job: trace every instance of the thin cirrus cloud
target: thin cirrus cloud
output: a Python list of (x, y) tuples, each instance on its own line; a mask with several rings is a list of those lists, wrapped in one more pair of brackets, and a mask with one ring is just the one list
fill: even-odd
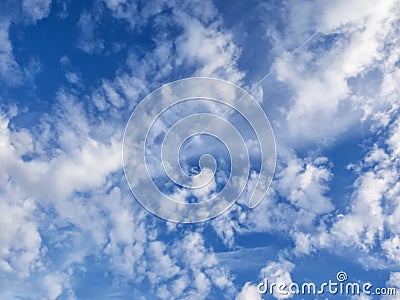
[[(232, 4), (228, 10), (226, 1), (167, 2), (93, 1), (84, 7), (72, 2), (34, 0), (2, 3), (0, 26), (0, 60), (1, 96), (0, 138), (0, 299), (106, 299), (112, 297), (154, 299), (259, 299), (256, 286), (262, 277), (291, 282), (336, 274), (338, 265), (358, 280), (376, 280), (377, 284), (394, 286), (399, 275), (400, 216), (399, 193), (399, 136), (398, 91), (400, 54), (398, 42), (399, 6), (396, 1), (338, 1), (334, 2), (308, 1), (273, 3)], [(268, 197), (252, 211), (240, 200), (225, 214), (207, 223), (187, 226), (165, 222), (148, 214), (131, 196), (122, 171), (121, 144), (124, 127), (132, 110), (144, 95), (163, 84), (187, 76), (214, 76), (247, 87), (255, 87), (253, 72), (264, 75), (271, 72), (253, 91), (270, 118), (276, 137), (278, 153), (277, 171)], [(51, 41), (40, 40), (46, 47), (32, 49), (32, 59), (39, 61), (40, 69), (32, 71), (28, 59), (22, 59), (19, 38), (29, 31), (40, 35), (63, 22), (73, 22), (75, 27), (65, 36), (74, 38), (64, 43), (74, 46), (59, 50)], [(258, 47), (265, 45), (270, 66), (249, 64), (249, 44), (243, 45), (253, 29), (261, 34)], [(25, 99), (31, 97), (40, 98), (44, 77), (53, 92), (50, 99), (42, 99), (48, 107), (39, 113)], [(355, 137), (363, 143), (338, 154), (347, 168), (338, 169), (337, 146)], [(47, 65), (53, 63), (47, 49), (56, 52), (61, 76), (41, 76), (54, 70)], [(232, 253), (240, 253), (242, 262), (251, 261), (250, 268), (234, 268), (239, 259), (228, 259)], [(100, 77), (84, 65), (85, 61), (104, 66)], [(251, 255), (269, 247), (275, 248), (257, 261)], [(359, 153), (359, 160), (348, 158), (347, 151)], [(247, 27), (251, 18), (260, 20), (255, 28)], [(118, 53), (118, 62), (114, 63), (111, 53)], [(346, 186), (340, 184), (339, 176), (345, 176)], [(235, 25), (229, 21), (234, 16), (240, 16)], [(240, 14), (243, 4), (249, 14)], [(323, 260), (327, 266), (318, 274)], [(307, 269), (301, 261), (310, 262)]]

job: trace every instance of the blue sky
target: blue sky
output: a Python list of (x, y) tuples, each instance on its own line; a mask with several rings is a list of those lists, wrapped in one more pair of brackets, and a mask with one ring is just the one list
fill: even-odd
[[(371, 282), (376, 287), (397, 287), (398, 296), (319, 296), (293, 295), (292, 299), (400, 299), (400, 91), (397, 84), (400, 80), (400, 3), (394, 0), (372, 1), (355, 0), (321, 1), (316, 0), (284, 1), (157, 1), (101, 0), (86, 1), (60, 0), (4, 0), (0, 7), (0, 299), (262, 299), (256, 285), (264, 278), (288, 284), (313, 281), (318, 284), (335, 278), (338, 271), (345, 271), (352, 282)], [(133, 110), (146, 95), (168, 82), (194, 76), (208, 76), (232, 82), (250, 92), (264, 110), (274, 131), (277, 150), (276, 171), (266, 198), (254, 209), (249, 209), (242, 197), (223, 215), (203, 223), (187, 225), (164, 221), (145, 210), (133, 196), (125, 179), (121, 154), (124, 129)], [(203, 149), (192, 145), (181, 157), (197, 157)], [(226, 149), (218, 148), (218, 141), (205, 140), (218, 155), (226, 156)], [(197, 164), (188, 158), (188, 169), (198, 172)], [(287, 299), (283, 295), (273, 294), (263, 299)]]

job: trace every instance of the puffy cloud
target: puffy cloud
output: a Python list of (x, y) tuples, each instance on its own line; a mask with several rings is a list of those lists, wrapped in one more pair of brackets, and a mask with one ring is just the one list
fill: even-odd
[[(324, 219), (330, 215), (334, 209), (334, 204), (327, 194), (333, 176), (329, 160), (324, 157), (310, 158), (312, 157), (300, 158), (290, 151), (284, 155), (279, 157), (275, 178), (265, 199), (253, 210), (248, 211), (242, 197), (229, 211), (212, 221), (212, 226), (220, 237), (228, 246), (233, 247), (237, 234), (251, 234), (255, 232), (284, 232), (292, 238), (295, 243), (295, 254), (309, 254), (322, 245), (327, 246), (329, 239), (327, 239), (326, 227)], [(253, 185), (250, 178), (249, 186)]]
[(390, 260), (396, 263), (399, 263), (400, 259), (399, 260), (400, 254), (400, 237), (397, 235), (392, 238), (384, 240), (382, 244), (382, 247), (384, 251), (385, 251), (388, 258)]
[(182, 16), (182, 24), (185, 29), (184, 34), (180, 36), (176, 42), (178, 60), (177, 65), (186, 64), (196, 64), (200, 67), (194, 75), (203, 76), (213, 76), (219, 78), (223, 78), (233, 82), (238, 82), (242, 78), (243, 74), (234, 69), (236, 68), (235, 61), (238, 56), (238, 51), (237, 47), (232, 41), (232, 37), (229, 33), (225, 33), (218, 30), (218, 24), (217, 22), (207, 27), (197, 20)]
[(47, 292), (48, 299), (55, 300), (61, 294), (63, 289), (62, 284), (62, 283), (65, 279), (59, 274), (48, 275), (50, 274), (44, 276), (42, 283), (44, 287)]
[(236, 297), (235, 299), (238, 300), (262, 300), (261, 295), (258, 291), (257, 286), (251, 285), (251, 283), (250, 282), (246, 282), (241, 291)]
[[(165, 2), (159, 1), (143, 4), (139, 11), (137, 5), (124, 0), (114, 1), (107, 0), (106, 5), (116, 18), (124, 20), (130, 24), (132, 28), (146, 26), (150, 20), (154, 20), (158, 27), (167, 29), (172, 28), (183, 32), (174, 38), (176, 42), (171, 42), (170, 37), (162, 29), (153, 40), (157, 46), (152, 53), (146, 53), (146, 58), (137, 65), (136, 56), (131, 56), (131, 64), (144, 70), (146, 75), (153, 80), (160, 80), (161, 76), (170, 75), (178, 70), (183, 70), (193, 69), (194, 71), (191, 75), (219, 77), (234, 82), (239, 82), (245, 74), (238, 69), (237, 62), (240, 51), (234, 40), (234, 36), (228, 31), (223, 31), (222, 21), (211, 1), (194, 1), (184, 4), (177, 1)], [(140, 70), (135, 69), (135, 74), (141, 74)], [(171, 14), (162, 14), (170, 9)], [(149, 75), (157, 70), (153, 77)]]
[[(146, 242), (146, 238), (141, 240), (148, 251), (142, 253), (141, 259), (145, 261), (145, 265), (137, 268), (135, 273), (132, 273), (139, 284), (144, 278), (148, 279), (152, 287), (152, 294), (162, 298), (184, 299), (197, 298), (207, 298), (215, 288), (223, 290), (227, 297), (233, 295), (234, 289), (230, 274), (223, 268), (218, 266), (218, 263), (212, 252), (205, 247), (202, 235), (198, 233), (188, 233), (184, 235), (182, 240), (175, 240), (173, 244), (170, 248), (162, 241), (148, 237), (150, 241)], [(126, 261), (125, 263), (139, 265), (139, 257), (131, 258), (135, 260)], [(115, 258), (121, 257), (120, 253)], [(134, 237), (139, 241), (139, 237)]]
[[(287, 84), (291, 91), (291, 96), (289, 101), (283, 105), (279, 119), (276, 123), (278, 137), (287, 144), (294, 145), (300, 144), (305, 145), (309, 142), (330, 142), (339, 135), (351, 130), (359, 121), (363, 113), (370, 115), (371, 109), (375, 111), (384, 105), (387, 100), (376, 100), (366, 89), (356, 90), (356, 84), (366, 86), (372, 81), (379, 81), (379, 76), (372, 78), (372, 70), (378, 69), (387, 62), (391, 54), (397, 48), (391, 46), (397, 39), (394, 33), (399, 9), (395, 1), (385, 1), (378, 3), (372, 1), (366, 7), (365, 2), (355, 0), (349, 2), (339, 1), (334, 3), (326, 4), (319, 1), (301, 1), (290, 6), (288, 13), (290, 17), (283, 38), (278, 39), (276, 46), (277, 56), (274, 63), (274, 73), (279, 81)], [(315, 32), (319, 32), (300, 49), (290, 50), (302, 43), (301, 41)], [(354, 11), (350, 16), (348, 7), (363, 7)]]
[[(39, 129), (15, 128), (8, 118), (18, 117), (18, 111), (8, 116), (2, 114), (0, 132), (1, 138), (0, 149), (1, 173), (0, 206), (0, 222), (3, 229), (0, 238), (0, 265), (2, 273), (20, 277), (20, 284), (26, 288), (31, 283), (30, 279), (53, 269), (64, 270), (72, 263), (81, 262), (82, 258), (100, 245), (104, 246), (107, 241), (106, 225), (102, 219), (102, 211), (110, 212), (97, 201), (86, 202), (85, 197), (80, 197), (75, 193), (92, 193), (95, 189), (107, 184), (106, 178), (121, 167), (120, 150), (120, 143), (115, 140), (110, 143), (103, 143), (91, 137), (88, 129), (90, 121), (83, 115), (82, 108), (69, 102), (70, 98), (60, 98), (60, 110), (55, 110), (54, 118), (44, 118)], [(37, 292), (41, 295), (41, 289), (48, 290), (48, 299), (55, 299), (60, 293), (68, 291), (68, 274), (62, 280), (50, 276)], [(113, 230), (112, 241), (121, 240), (127, 243), (124, 222), (121, 209), (117, 218), (111, 219), (118, 234)], [(62, 265), (47, 256), (48, 251), (63, 245), (65, 260)], [(51, 232), (72, 223), (76, 230), (60, 230), (54, 237)], [(45, 210), (54, 209), (54, 213), (44, 218)], [(57, 135), (50, 131), (56, 127)], [(46, 234), (46, 243), (43, 242), (43, 234)], [(39, 135), (42, 131), (51, 133)], [(72, 249), (70, 253), (64, 251)]]
[(40, 253), (42, 244), (42, 240), (38, 230), (38, 225), (32, 216), (36, 208), (34, 202), (28, 199), (18, 198), (22, 195), (15, 195), (13, 191), (2, 191), (1, 195), (0, 206), (1, 210), (0, 217), (0, 223), (3, 229), (0, 238), (0, 264), (2, 272), (8, 273), (12, 272), (24, 277), (29, 275), (37, 266), (37, 262), (40, 257)]
[(386, 283), (387, 288), (395, 288), (396, 290), (396, 296), (392, 295), (389, 295), (383, 296), (383, 299), (395, 299), (399, 298), (399, 295), (398, 295), (400, 288), (400, 272), (394, 272), (390, 273), (389, 279)]
[(349, 212), (343, 216), (332, 225), (331, 233), (340, 241), (346, 245), (353, 245), (372, 255), (372, 250), (381, 248), (388, 261), (398, 262), (399, 234), (400, 236), (399, 223), (399, 204), (397, 200), (400, 192), (399, 188), (398, 179), (400, 174), (399, 161), (399, 157), (395, 142), (397, 134), (398, 118), (398, 112), (392, 114), (393, 122), (386, 126), (386, 133), (384, 137), (373, 145), (371, 150), (367, 153), (361, 165), (357, 167), (358, 177), (354, 184), (355, 189), (352, 195), (352, 201), (349, 207)]
[(393, 287), (400, 288), (400, 272), (391, 272), (390, 275), (389, 279), (386, 283), (388, 287)]
[(14, 152), (14, 146), (10, 144), (10, 140), (11, 136), (8, 127), (8, 122), (4, 116), (0, 116), (0, 134), (2, 142), (0, 144), (0, 159), (2, 167), (0, 170), (1, 177), (0, 200), (0, 223), (2, 228), (2, 232), (0, 236), (0, 265), (3, 272), (12, 272), (21, 276), (26, 277), (38, 266), (37, 263), (40, 257), (40, 253), (42, 245), (42, 241), (34, 215), (36, 208), (35, 200), (19, 188), (18, 182), (15, 181), (13, 177), (9, 175), (5, 166), (7, 161), (12, 164), (18, 162), (17, 158)]
[(287, 161), (287, 166), (278, 174), (277, 178), (279, 181), (278, 185), (279, 193), (291, 202), (296, 208), (306, 210), (316, 215), (330, 212), (333, 208), (331, 201), (324, 195), (327, 191), (328, 186), (327, 183), (332, 178), (332, 174), (326, 166), (327, 158), (321, 157), (309, 162), (300, 160), (290, 156)]
[(383, 231), (383, 219), (381, 203), (382, 199), (382, 193), (389, 187), (387, 186), (389, 178), (381, 178), (373, 173), (371, 172), (367, 172), (369, 173), (363, 174), (356, 186), (357, 190), (353, 203), (351, 213), (344, 216), (336, 223), (334, 225), (332, 231), (335, 235), (347, 243), (353, 243), (360, 247), (364, 248), (373, 247), (375, 242), (375, 238), (382, 237)]
[(51, 6), (51, 0), (23, 0), (22, 3), (22, 10), (24, 14), (28, 16), (35, 22), (36, 20), (40, 20), (48, 16)]
[[(292, 281), (290, 273), (294, 268), (294, 264), (286, 260), (282, 259), (277, 262), (271, 261), (260, 271), (260, 275), (263, 280), (267, 278), (269, 283), (276, 283), (278, 287), (281, 284), (285, 284), (286, 286), (291, 285)], [(292, 296), (287, 290), (281, 291), (275, 288), (272, 292), (272, 296), (277, 299), (286, 299)], [(272, 291), (268, 291), (269, 294)]]

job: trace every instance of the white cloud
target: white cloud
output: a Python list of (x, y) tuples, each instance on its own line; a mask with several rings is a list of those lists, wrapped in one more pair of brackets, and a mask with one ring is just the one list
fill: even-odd
[(382, 248), (386, 253), (387, 256), (389, 260), (393, 261), (395, 263), (399, 263), (400, 261), (400, 237), (397, 235), (392, 238), (384, 240), (382, 244)]
[(331, 179), (332, 175), (328, 168), (325, 166), (327, 159), (325, 158), (318, 158), (313, 161), (302, 161), (294, 157), (287, 157), (287, 165), (277, 176), (279, 193), (291, 202), (297, 208), (306, 210), (316, 215), (330, 212), (333, 208), (331, 201), (325, 195), (328, 189), (327, 184)]
[(106, 5), (112, 12), (114, 17), (127, 20), (128, 22), (132, 22), (134, 25), (137, 18), (137, 4), (131, 1), (127, 0), (103, 0)]
[(261, 295), (258, 291), (257, 286), (253, 285), (249, 282), (246, 282), (246, 283), (242, 288), (241, 292), (237, 295), (235, 299), (238, 300), (262, 300)]
[(124, 100), (118, 93), (115, 89), (110, 82), (104, 81), (102, 86), (104, 93), (111, 104), (117, 108), (121, 108), (125, 104)]
[(219, 31), (217, 22), (206, 27), (199, 21), (195, 19), (189, 19), (189, 17), (182, 15), (180, 18), (185, 30), (184, 34), (180, 36), (176, 42), (177, 52), (178, 57), (177, 64), (196, 64), (200, 67), (194, 75), (203, 76), (212, 76), (225, 79), (234, 82), (239, 82), (244, 74), (237, 71), (235, 61), (238, 56), (238, 47), (233, 43), (231, 34)]
[[(140, 74), (143, 69), (144, 75), (153, 81), (162, 79), (162, 77), (176, 72), (179, 68), (183, 70), (194, 69), (192, 75), (217, 77), (235, 82), (239, 82), (245, 74), (238, 70), (237, 61), (240, 51), (234, 40), (234, 36), (228, 31), (223, 31), (222, 21), (215, 7), (211, 1), (194, 1), (183, 3), (172, 1), (167, 3), (160, 1), (150, 3), (144, 3), (139, 12), (136, 4), (121, 0), (106, 0), (106, 5), (112, 12), (114, 17), (125, 20), (132, 28), (144, 26), (153, 18), (170, 9), (172, 16), (156, 18), (159, 26), (168, 28), (172, 25), (178, 30), (184, 31), (173, 42), (165, 36), (164, 32), (160, 31), (154, 39), (156, 46), (153, 52), (145, 54), (146, 59), (136, 62), (137, 57), (131, 55), (129, 64), (135, 67), (135, 74)], [(149, 75), (154, 72), (154, 76)]]
[(388, 287), (393, 287), (400, 288), (400, 272), (391, 272), (390, 275), (389, 279), (386, 283)]
[[(232, 247), (235, 242), (236, 235), (258, 232), (284, 232), (292, 238), (295, 244), (294, 253), (298, 255), (309, 254), (319, 247), (326, 246), (330, 243), (323, 220), (331, 214), (335, 207), (330, 198), (326, 195), (329, 189), (329, 185), (332, 179), (331, 165), (328, 159), (324, 157), (313, 158), (309, 157), (302, 159), (296, 156), (291, 150), (278, 158), (277, 170), (274, 179), (266, 197), (255, 209), (248, 210), (241, 198), (229, 211), (212, 221), (213, 228), (226, 245)], [(252, 183), (250, 178), (250, 188)]]
[(68, 82), (72, 84), (76, 84), (80, 83), (81, 79), (79, 75), (75, 72), (67, 72), (65, 75), (66, 78)]
[(16, 61), (14, 56), (11, 42), (9, 39), (9, 30), (10, 22), (4, 20), (0, 22), (0, 76), (4, 81), (6, 83), (10, 85), (16, 85), (20, 82), (22, 74), (19, 66)]
[(90, 54), (96, 53), (102, 51), (104, 48), (104, 41), (96, 36), (96, 28), (98, 20), (93, 18), (92, 14), (85, 12), (81, 14), (78, 24), (80, 34), (78, 44), (78, 48), (87, 53)]
[[(291, 285), (292, 281), (290, 273), (294, 268), (294, 264), (286, 260), (282, 259), (276, 262), (272, 261), (267, 264), (260, 272), (260, 276), (263, 280), (268, 278), (268, 282), (277, 284), (277, 287), (282, 284), (285, 284), (286, 286)], [(277, 299), (284, 299), (291, 298), (292, 296), (287, 289), (282, 291), (277, 290), (279, 289), (274, 289), (272, 292), (272, 296)], [(269, 293), (272, 291), (267, 291)]]
[(334, 235), (347, 243), (356, 245), (365, 249), (373, 247), (376, 239), (382, 237), (383, 233), (383, 225), (384, 219), (381, 206), (382, 194), (387, 188), (389, 178), (380, 178), (372, 172), (364, 173), (357, 184), (356, 182), (356, 190), (351, 210), (351, 214), (344, 215), (333, 227), (332, 232)]
[(398, 254), (400, 229), (398, 225), (400, 220), (399, 217), (400, 206), (397, 200), (400, 193), (400, 189), (398, 181), (400, 172), (399, 163), (399, 155), (395, 143), (397, 132), (398, 114), (395, 112), (393, 122), (386, 126), (386, 135), (383, 139), (372, 146), (372, 148), (366, 155), (358, 170), (358, 177), (354, 184), (355, 189), (352, 196), (352, 202), (349, 208), (349, 212), (332, 225), (331, 233), (345, 245), (353, 245), (364, 250), (368, 253), (377, 247), (381, 248), (389, 261), (398, 263), (399, 252)]
[[(58, 268), (62, 270), (72, 263), (81, 262), (85, 254), (108, 241), (104, 222), (100, 211), (102, 206), (96, 201), (89, 202), (85, 206), (83, 197), (77, 197), (74, 193), (92, 191), (105, 184), (107, 176), (121, 167), (120, 150), (120, 143), (111, 138), (111, 142), (105, 144), (90, 137), (88, 120), (80, 107), (73, 104), (68, 97), (61, 97), (60, 108), (51, 119), (46, 117), (42, 124), (44, 131), (48, 125), (51, 129), (58, 128), (56, 135), (39, 135), (37, 131), (24, 128), (13, 129), (6, 116), (1, 115), (0, 133), (1, 137), (0, 149), (1, 149), (0, 159), (2, 167), (0, 173), (2, 179), (0, 193), (0, 222), (3, 229), (0, 238), (0, 267), (3, 273), (20, 277), (20, 285), (29, 285), (30, 279), (47, 269)], [(64, 266), (54, 266), (52, 261), (48, 262), (47, 249), (58, 245), (64, 245), (66, 250), (72, 248), (66, 257)], [(60, 225), (70, 223), (77, 227), (76, 232), (60, 232), (44, 244), (41, 231), (45, 225), (46, 235), (50, 234)], [(47, 285), (41, 287), (48, 290), (48, 299), (55, 299), (57, 295), (68, 290), (68, 285)], [(117, 233), (113, 239), (126, 241), (125, 225), (121, 215), (114, 220)], [(55, 215), (43, 220), (42, 208), (55, 210)], [(34, 156), (26, 160), (21, 157), (26, 154)]]
[(40, 20), (48, 16), (51, 6), (51, 0), (23, 0), (22, 3), (22, 10), (24, 14), (28, 16), (35, 22), (36, 20)]
[(1, 172), (0, 205), (0, 224), (2, 228), (2, 233), (0, 236), (0, 260), (3, 271), (16, 273), (23, 277), (27, 277), (36, 267), (40, 254), (42, 243), (41, 237), (38, 231), (38, 226), (33, 215), (36, 209), (36, 205), (35, 201), (20, 189), (18, 183), (7, 171), (6, 162), (12, 166), (17, 160), (13, 147), (10, 143), (10, 133), (8, 127), (8, 121), (3, 118), (0, 114), (0, 134), (1, 138), (0, 149)]
[(58, 274), (50, 275), (49, 274), (44, 276), (42, 283), (44, 287), (44, 288), (47, 292), (48, 299), (53, 300), (57, 299), (57, 298), (61, 293), (63, 289), (62, 284), (64, 278)]
[(396, 290), (396, 296), (392, 295), (383, 296), (383, 299), (400, 299), (400, 294), (399, 296), (400, 288), (400, 272), (391, 272), (390, 275), (389, 279), (386, 283), (387, 288), (395, 288)]
[[(328, 4), (318, 1), (300, 1), (290, 6), (289, 13), (290, 17), (286, 29), (288, 33), (276, 45), (277, 57), (274, 63), (274, 71), (278, 80), (285, 83), (291, 88), (292, 94), (290, 101), (283, 104), (282, 112), (276, 124), (278, 138), (283, 142), (290, 145), (306, 145), (310, 142), (330, 142), (339, 135), (351, 130), (360, 120), (361, 114), (366, 111), (367, 106), (375, 110), (384, 104), (385, 100), (368, 99), (366, 92), (357, 93), (349, 82), (350, 79), (361, 82), (364, 86), (368, 86), (369, 78), (363, 76), (368, 72), (384, 64), (390, 54), (386, 53), (387, 49), (397, 39), (394, 34), (394, 25), (398, 18), (396, 12), (398, 8), (395, 1), (369, 2), (368, 6), (364, 1), (338, 1)], [(320, 33), (300, 49), (295, 51), (290, 51), (282, 49), (293, 49), (302, 43), (301, 39), (305, 39), (317, 31)], [(352, 11), (351, 7), (363, 7)]]

